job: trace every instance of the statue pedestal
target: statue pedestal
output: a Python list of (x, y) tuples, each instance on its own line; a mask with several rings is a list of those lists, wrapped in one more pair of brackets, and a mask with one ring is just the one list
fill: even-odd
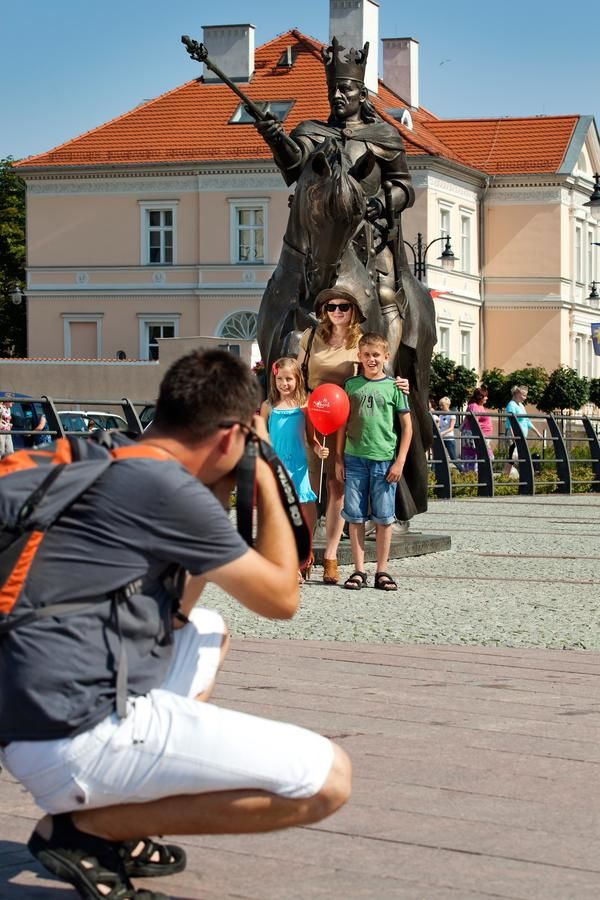
[[(451, 536), (410, 531), (392, 540), (390, 552), (390, 559), (397, 559), (434, 553), (450, 549), (451, 545)], [(350, 540), (344, 539), (340, 543), (337, 555), (338, 565), (352, 565), (352, 558)], [(374, 540), (366, 540), (365, 545), (365, 561), (370, 562), (376, 562), (376, 545)], [(314, 543), (313, 551), (316, 565), (322, 565), (325, 545), (321, 540)]]

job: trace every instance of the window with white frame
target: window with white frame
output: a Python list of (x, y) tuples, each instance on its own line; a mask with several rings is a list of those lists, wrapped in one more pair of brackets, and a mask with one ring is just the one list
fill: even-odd
[(460, 266), (461, 270), (467, 273), (471, 271), (471, 215), (461, 214), (461, 241)]
[(585, 374), (588, 379), (593, 377), (593, 360), (594, 356), (593, 349), (593, 344), (591, 338), (586, 339), (585, 348), (586, 353), (585, 370)]
[(97, 359), (102, 357), (102, 335), (103, 313), (82, 314), (62, 314), (63, 324), (64, 358), (77, 359)]
[(266, 237), (267, 233), (267, 200), (263, 199), (245, 200), (229, 199), (231, 214), (230, 224), (231, 238), (231, 263), (236, 264), (264, 264), (267, 257)]
[(576, 281), (581, 283), (583, 280), (583, 257), (582, 234), (582, 227), (578, 224), (575, 229), (575, 277)]
[(141, 225), (141, 264), (146, 265), (159, 265), (170, 266), (176, 264), (176, 223), (177, 201), (140, 201)]
[(594, 250), (595, 248), (593, 243), (594, 239), (594, 233), (591, 228), (588, 232), (587, 263), (587, 273), (589, 282), (595, 280), (594, 273)]
[(582, 374), (582, 338), (579, 336), (574, 338), (573, 363), (573, 367), (579, 376)]
[(222, 324), (218, 331), (218, 335), (225, 338), (252, 340), (256, 339), (257, 327), (257, 314), (252, 311), (240, 311), (230, 315)]
[(163, 314), (155, 315), (138, 315), (139, 325), (140, 359), (159, 360), (159, 339), (179, 337), (179, 315)]
[(440, 204), (439, 212), (440, 216), (440, 234), (442, 237), (446, 237), (450, 236), (450, 227), (451, 211), (450, 207), (446, 206)]
[(471, 367), (471, 332), (467, 330), (461, 330), (460, 335), (460, 364), (469, 370)]
[(450, 328), (446, 326), (439, 326), (439, 353), (446, 358), (449, 359), (450, 355)]

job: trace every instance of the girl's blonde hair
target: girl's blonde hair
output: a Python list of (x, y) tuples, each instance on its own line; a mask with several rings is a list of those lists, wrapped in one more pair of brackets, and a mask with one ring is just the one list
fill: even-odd
[[(362, 316), (355, 302), (347, 301), (351, 302), (352, 314), (346, 337), (345, 344), (346, 349), (350, 349), (357, 348), (359, 340), (361, 336), (360, 320)], [(333, 324), (329, 318), (326, 308), (326, 303), (323, 303), (319, 311), (320, 323), (317, 329), (317, 333), (327, 345), (331, 338), (333, 331)], [(346, 297), (340, 297), (341, 302), (346, 302)]]
[(290, 400), (300, 406), (304, 406), (307, 400), (307, 392), (301, 367), (296, 359), (291, 357), (282, 357), (275, 361), (272, 366), (270, 375), (268, 400), (272, 407), (279, 402), (281, 398), (276, 385), (276, 376), (281, 369), (290, 369), (296, 380), (296, 387), (290, 398)]

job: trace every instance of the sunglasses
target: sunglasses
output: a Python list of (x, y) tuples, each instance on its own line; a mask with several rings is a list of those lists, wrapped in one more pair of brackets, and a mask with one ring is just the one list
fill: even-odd
[(351, 309), (352, 304), (348, 302), (341, 302), (339, 303), (328, 303), (324, 306), (327, 312), (333, 312), (339, 309), (340, 312), (344, 313)]

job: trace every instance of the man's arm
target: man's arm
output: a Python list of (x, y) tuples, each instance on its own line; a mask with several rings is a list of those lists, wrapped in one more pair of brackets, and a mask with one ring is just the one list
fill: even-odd
[(412, 438), (413, 432), (412, 422), (409, 410), (399, 415), (399, 419), (401, 434), (397, 457), (388, 472), (387, 481), (391, 483), (398, 482), (402, 476), (404, 466)]
[[(287, 619), (293, 616), (299, 606), (298, 573), (299, 562), (292, 529), (280, 499), (275, 478), (270, 468), (262, 459), (258, 459), (256, 472), (257, 494), (257, 529), (256, 550), (249, 549), (243, 556), (225, 565), (206, 572), (201, 579), (195, 578), (189, 582), (195, 582), (195, 597), (197, 599), (199, 589), (208, 581), (216, 584), (253, 612), (268, 618)], [(190, 602), (194, 592), (194, 587), (190, 586), (186, 591), (184, 601)], [(187, 614), (187, 608), (182, 601), (182, 611)]]

